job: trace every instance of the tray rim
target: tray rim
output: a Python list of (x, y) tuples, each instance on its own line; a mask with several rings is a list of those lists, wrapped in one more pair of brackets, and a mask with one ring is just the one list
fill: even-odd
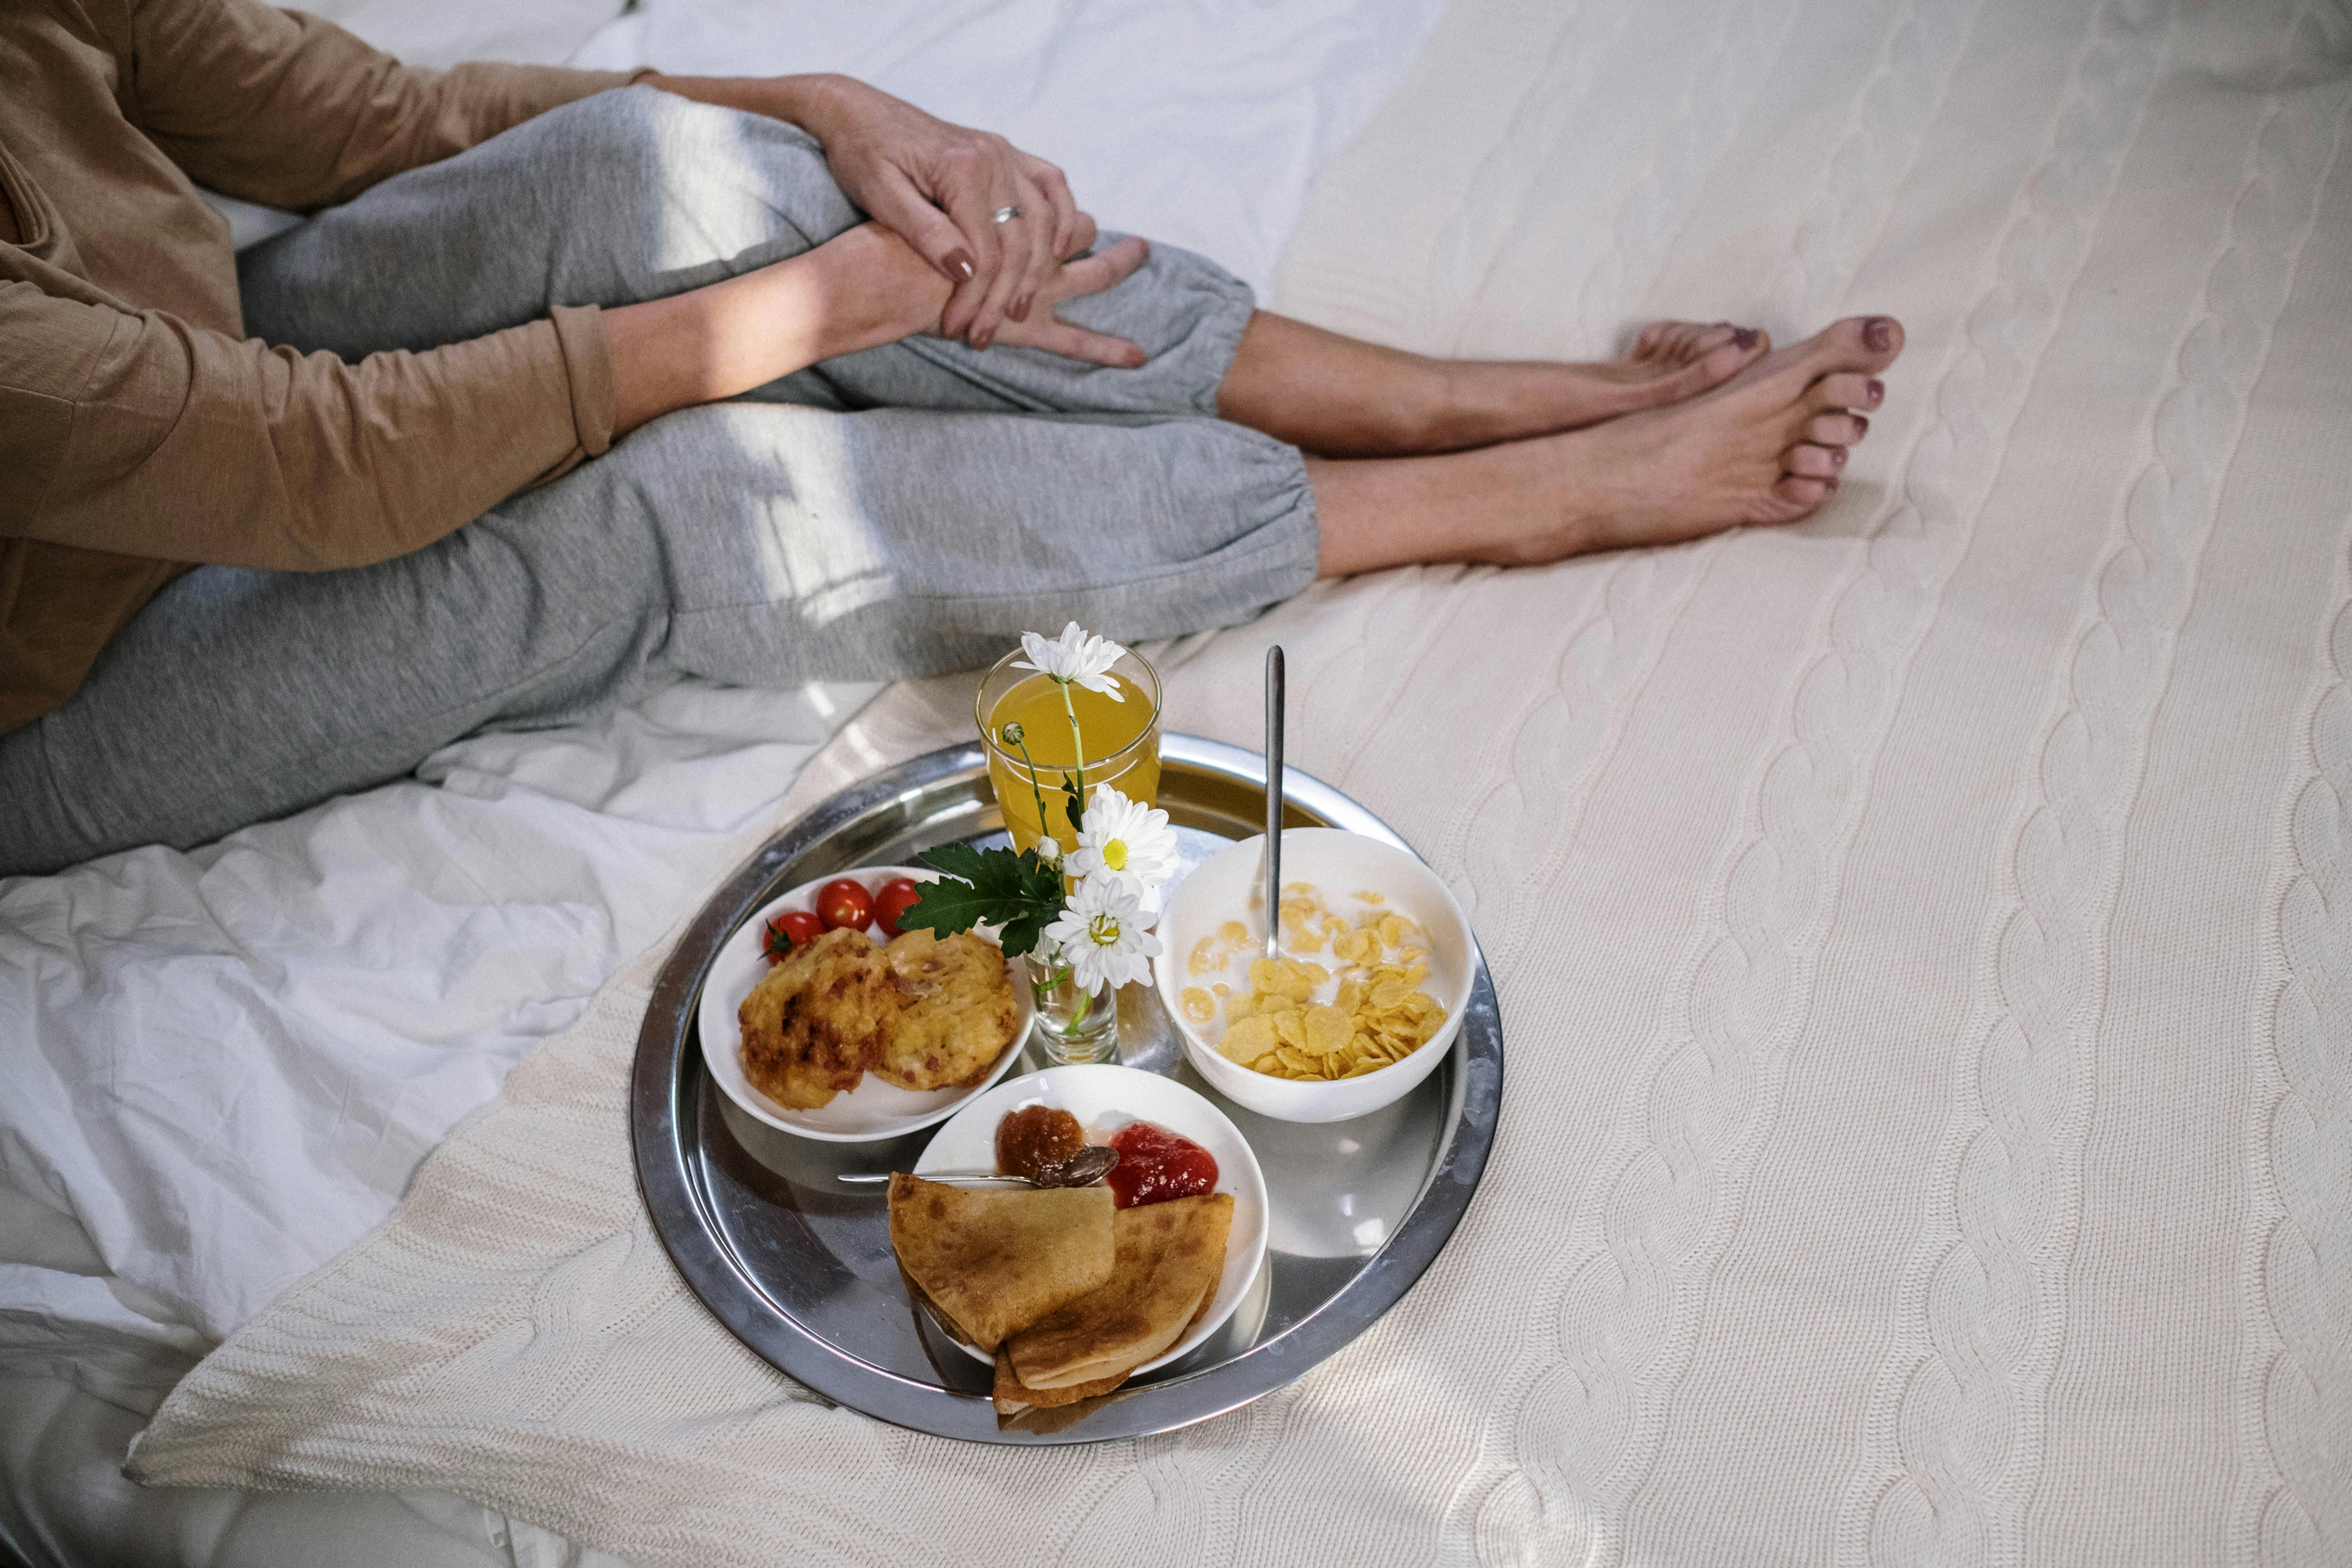
[[(903, 1377), (838, 1348), (774, 1307), (758, 1284), (740, 1272), (705, 1217), (677, 1114), (681, 1074), (700, 1058), (693, 1031), (703, 979), (726, 936), (779, 887), (795, 861), (843, 829), (911, 794), (963, 773), (985, 773), (985, 752), (976, 741), (922, 753), (841, 789), (777, 832), (710, 896), (688, 926), (655, 980), (632, 1063), (629, 1102), (633, 1164), (654, 1231), (690, 1290), (751, 1351), (824, 1399), (906, 1428), (962, 1440), (1023, 1446), (1084, 1444), (1170, 1432), (1228, 1412), (1287, 1384), (1345, 1346), (1394, 1306), (1434, 1260), (1466, 1213), (1487, 1164), (1497, 1126), (1503, 1068), (1500, 1016), (1487, 963), (1474, 936), (1471, 1000), (1446, 1065), (1452, 1077), (1446, 1139), (1404, 1221), (1337, 1294), (1276, 1338), (1213, 1366), (1124, 1392), (1075, 1427), (1051, 1433), (948, 1429), (974, 1396)], [(1416, 853), (1411, 845), (1361, 804), (1299, 769), (1285, 766), (1284, 792), (1303, 812)], [(1180, 731), (1161, 735), (1162, 759), (1264, 789), (1265, 760), (1258, 753)]]

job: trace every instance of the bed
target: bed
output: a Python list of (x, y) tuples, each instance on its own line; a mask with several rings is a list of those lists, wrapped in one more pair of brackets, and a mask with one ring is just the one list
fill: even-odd
[[(1246, 744), (1259, 653), (1279, 640), (1292, 665), (1292, 759), (1396, 823), (1465, 899), (1497, 979), (1512, 1054), (1496, 1159), (1463, 1232), (1408, 1300), (1341, 1358), (1244, 1414), (1147, 1444), (1087, 1452), (1006, 1504), (981, 1464), (850, 1428), (834, 1513), (951, 1562), (1042, 1531), (1070, 1562), (2331, 1562), (2352, 1551), (2352, 1108), (2345, 800), (2352, 797), (2352, 23), (2335, 5), (1712, 3), (1696, 10), (1458, 0), (1444, 13), (1339, 6), (1297, 36), (1337, 40), (1302, 78), (1252, 88), (1288, 114), (1296, 173), (1232, 228), (1219, 203), (1104, 216), (1210, 249), (1305, 319), (1412, 349), (1474, 355), (1601, 354), (1657, 313), (1753, 321), (1785, 340), (1847, 310), (1900, 314), (1910, 345), (1837, 500), (1807, 525), (1528, 571), (1423, 568), (1320, 586), (1252, 625), (1159, 648), (1176, 726)], [(137, 1491), (112, 1473), (126, 1442), (196, 1354), (269, 1315), (389, 1212), (429, 1149), (703, 891), (791, 799), (961, 735), (957, 686), (772, 695), (681, 687), (589, 731), (461, 742), (408, 781), (184, 858), (144, 852), (0, 890), (0, 1002), (32, 1068), (0, 1089), (0, 1365), (8, 1541), (33, 1562), (361, 1561), (656, 1563), (730, 1557), (606, 1475), (587, 1431), (570, 1478), (373, 1492)], [(754, 9), (650, 5), (564, 52), (740, 47)], [(794, 1504), (751, 1521), (703, 1500), (747, 1560), (870, 1560)], [(131, 1153), (184, 1148), (213, 1210), (166, 1209)], [(271, 1069), (228, 1082), (189, 1043), (226, 1030)], [(1349, 82), (1356, 117), (1297, 108), (1300, 79)], [(690, 1483), (719, 1464), (633, 1451), (625, 1466)], [(1008, 72), (995, 61), (961, 89), (993, 105)], [(267, 1157), (249, 1192), (218, 1175)]]

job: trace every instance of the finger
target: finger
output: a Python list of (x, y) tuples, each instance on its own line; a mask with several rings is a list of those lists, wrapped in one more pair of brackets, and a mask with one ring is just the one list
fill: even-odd
[(977, 270), (956, 224), (921, 195), (904, 173), (894, 165), (884, 165), (865, 192), (870, 216), (896, 233), (927, 259), (950, 284), (959, 287), (971, 280)]
[(1099, 230), (1090, 214), (1081, 211), (1075, 215), (1072, 237), (1067, 246), (1061, 248), (1060, 255), (1066, 260), (1073, 259), (1091, 250), (1099, 238)]
[(1055, 247), (1055, 233), (1050, 196), (1033, 177), (1024, 184), (1024, 216), (1010, 226), (1025, 229), (1031, 247), (1025, 274), (1014, 285), (1007, 312), (1015, 321), (1026, 321), (1038, 292), (1048, 285), (1062, 263)]
[(1059, 280), (1052, 292), (1056, 300), (1103, 292), (1131, 277), (1150, 256), (1150, 245), (1139, 237), (1130, 236), (1100, 252), (1068, 263), (1062, 268)]
[(1024, 345), (1072, 359), (1114, 368), (1140, 368), (1149, 358), (1139, 345), (1122, 339), (1098, 333), (1048, 317), (1024, 327)]
[[(990, 218), (1002, 240), (1002, 258), (999, 270), (967, 335), (975, 349), (985, 349), (1001, 329), (1015, 293), (1026, 282), (1034, 252), (1035, 226), (1031, 217), (1032, 201), (1041, 199), (1027, 195), (1008, 160), (1000, 162), (995, 169), (996, 193)], [(994, 213), (1007, 206), (1017, 207), (1022, 215), (994, 225)]]
[(1055, 259), (1064, 259), (1081, 253), (1087, 247), (1076, 243), (1080, 215), (1062, 169), (1042, 159), (1029, 158), (1025, 169), (1052, 207), (1050, 247)]
[(938, 199), (972, 252), (976, 276), (958, 289), (942, 317), (941, 332), (946, 338), (969, 338), (989, 296), (1000, 279), (1003, 268), (1003, 237), (992, 214), (1003, 201), (994, 196), (993, 162), (982, 162), (977, 152), (960, 146), (950, 151)]

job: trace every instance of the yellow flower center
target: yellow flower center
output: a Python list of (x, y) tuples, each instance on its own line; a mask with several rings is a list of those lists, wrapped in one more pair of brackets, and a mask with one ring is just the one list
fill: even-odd
[(1106, 867), (1114, 871), (1125, 869), (1129, 857), (1128, 847), (1122, 839), (1112, 839), (1105, 844), (1101, 851), (1101, 858)]
[(1106, 913), (1098, 913), (1089, 918), (1088, 934), (1091, 941), (1101, 946), (1115, 946), (1120, 939), (1120, 927), (1117, 918)]

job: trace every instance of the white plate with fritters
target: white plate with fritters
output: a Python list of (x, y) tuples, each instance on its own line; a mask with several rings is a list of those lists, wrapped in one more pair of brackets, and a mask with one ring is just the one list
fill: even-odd
[[(965, 1104), (936, 1134), (915, 1163), (911, 1173), (923, 1177), (945, 1171), (993, 1170), (995, 1129), (1006, 1113), (1040, 1104), (1066, 1110), (1076, 1119), (1090, 1143), (1103, 1143), (1129, 1121), (1147, 1121), (1204, 1147), (1219, 1165), (1215, 1191), (1233, 1194), (1234, 1209), (1223, 1270), (1210, 1306), (1170, 1351), (1136, 1368), (1132, 1378), (1182, 1357), (1214, 1334), (1241, 1304), (1264, 1261), (1266, 1247), (1268, 1201), (1262, 1170), (1245, 1138), (1229, 1119), (1201, 1094), (1160, 1074), (1101, 1063), (1052, 1068), (996, 1085)], [(993, 1357), (959, 1341), (967, 1353), (992, 1366)]]
[[(824, 1107), (808, 1110), (784, 1106), (754, 1087), (744, 1073), (738, 1008), (772, 966), (764, 952), (768, 922), (790, 911), (813, 911), (819, 889), (842, 877), (858, 882), (873, 897), (887, 882), (902, 876), (922, 883), (936, 879), (937, 873), (920, 867), (883, 866), (848, 869), (798, 886), (761, 909), (727, 939), (705, 979), (698, 1016), (705, 1064), (720, 1089), (745, 1111), (769, 1125), (793, 1135), (823, 1141), (854, 1142), (892, 1138), (941, 1121), (1001, 1079), (1019, 1055), (1034, 1011), (1024, 963), (1008, 963), (1016, 1017), (1013, 1036), (982, 1079), (967, 1087), (922, 1091), (894, 1086), (869, 1070), (855, 1089), (838, 1094)], [(972, 933), (994, 942), (995, 932), (982, 927)], [(867, 935), (884, 941), (878, 925), (869, 928)]]

